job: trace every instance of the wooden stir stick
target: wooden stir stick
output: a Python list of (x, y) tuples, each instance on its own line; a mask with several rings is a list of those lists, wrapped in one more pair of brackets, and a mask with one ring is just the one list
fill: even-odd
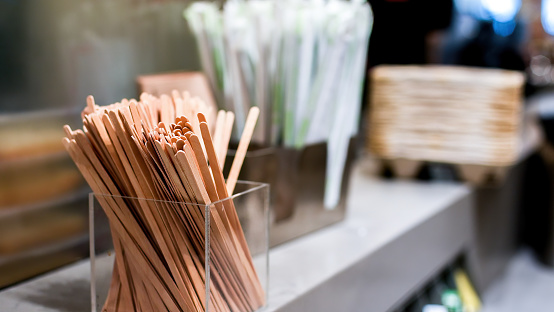
[(245, 158), (248, 147), (252, 137), (260, 111), (258, 107), (252, 107), (249, 112), (243, 132), (230, 170), (229, 175), (227, 179), (227, 193), (231, 195), (233, 194), (240, 171)]
[[(110, 290), (103, 311), (110, 312), (137, 311), (203, 311), (212, 310), (226, 312), (234, 311), (247, 312), (254, 310), (264, 304), (264, 294), (255, 270), (232, 200), (227, 200), (229, 193), (221, 172), (234, 120), (233, 113), (218, 112), (216, 119), (215, 111), (187, 93), (173, 92), (172, 96), (156, 97), (142, 93), (139, 101), (132, 99), (105, 106), (97, 106), (91, 96), (83, 113), (84, 130), (73, 131), (68, 127), (63, 127), (67, 137), (63, 142), (70, 155), (95, 193), (113, 196), (96, 195), (110, 222), (116, 257)], [(205, 257), (206, 240), (204, 236), (206, 217), (210, 217), (210, 252), (211, 279), (206, 281), (204, 267), (209, 259)], [(238, 149), (242, 151), (251, 134), (249, 129), (255, 126), (251, 111)], [(215, 207), (207, 216), (200, 207), (213, 202)], [(211, 290), (206, 297), (206, 283), (211, 283)], [(211, 130), (216, 134), (216, 143), (212, 142)], [(186, 111), (191, 119), (178, 115)], [(145, 199), (133, 199), (119, 196), (139, 197)], [(214, 128), (209, 127), (210, 120), (214, 121)]]

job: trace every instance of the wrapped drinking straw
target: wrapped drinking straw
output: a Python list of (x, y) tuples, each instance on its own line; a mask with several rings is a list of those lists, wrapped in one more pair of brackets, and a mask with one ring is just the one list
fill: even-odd
[[(364, 83), (368, 42), (373, 24), (373, 17), (370, 5), (363, 1), (316, 1), (286, 0), (282, 1), (227, 1), (221, 11), (215, 3), (195, 2), (185, 10), (184, 14), (197, 40), (203, 68), (219, 101), (219, 107), (235, 112), (237, 125), (243, 124), (249, 108), (255, 106), (260, 109), (260, 125), (254, 134), (253, 141), (264, 146), (280, 145), (300, 149), (307, 145), (328, 142), (328, 158), (325, 203), (326, 208), (334, 208), (339, 202), (341, 183), (350, 138), (356, 134), (361, 112), (361, 100)], [(243, 130), (237, 126), (237, 133)]]

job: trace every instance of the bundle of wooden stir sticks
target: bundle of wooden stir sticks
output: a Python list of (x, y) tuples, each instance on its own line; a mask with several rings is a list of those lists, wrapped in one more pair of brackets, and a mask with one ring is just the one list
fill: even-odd
[[(109, 293), (102, 311), (209, 311), (230, 311), (254, 311), (265, 304), (265, 295), (254, 268), (251, 256), (232, 200), (223, 200), (232, 195), (259, 113), (255, 106), (250, 112), (226, 183), (222, 172), (234, 118), (233, 113), (221, 111), (217, 114), (199, 99), (174, 91), (172, 95), (159, 98), (146, 94), (141, 94), (140, 101), (123, 99), (120, 103), (99, 107), (90, 95), (83, 116), (83, 130), (72, 131), (68, 126), (64, 127), (67, 137), (63, 139), (65, 147), (96, 195), (110, 222), (116, 257)], [(205, 204), (215, 203), (210, 215), (209, 257), (206, 256), (206, 225)], [(210, 266), (210, 283), (205, 276), (206, 258)], [(213, 121), (213, 137), (207, 119)], [(211, 284), (207, 294), (206, 283)]]

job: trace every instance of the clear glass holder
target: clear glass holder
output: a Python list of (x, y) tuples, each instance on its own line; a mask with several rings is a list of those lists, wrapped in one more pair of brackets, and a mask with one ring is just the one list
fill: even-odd
[(155, 200), (89, 193), (90, 260), (91, 264), (91, 312), (111, 312), (116, 305), (122, 311), (171, 311), (175, 310), (196, 311), (242, 311), (246, 312), (261, 311), (266, 306), (269, 280), (269, 184), (239, 181), (232, 196), (207, 205), (185, 202)]

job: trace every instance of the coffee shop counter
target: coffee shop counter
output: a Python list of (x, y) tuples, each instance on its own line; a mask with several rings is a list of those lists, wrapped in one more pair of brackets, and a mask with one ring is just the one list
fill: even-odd
[[(387, 311), (401, 304), (415, 293), (425, 283), (458, 256), (465, 253), (471, 243), (472, 221), (472, 192), (469, 187), (458, 183), (436, 183), (375, 179), (366, 174), (361, 166), (356, 166), (352, 175), (347, 216), (344, 221), (271, 249), (270, 258), (269, 302), (265, 311)], [(90, 311), (90, 264), (87, 259), (5, 290), (0, 291), (0, 311), (21, 312), (69, 312)], [(101, 263), (97, 271), (103, 271)]]

